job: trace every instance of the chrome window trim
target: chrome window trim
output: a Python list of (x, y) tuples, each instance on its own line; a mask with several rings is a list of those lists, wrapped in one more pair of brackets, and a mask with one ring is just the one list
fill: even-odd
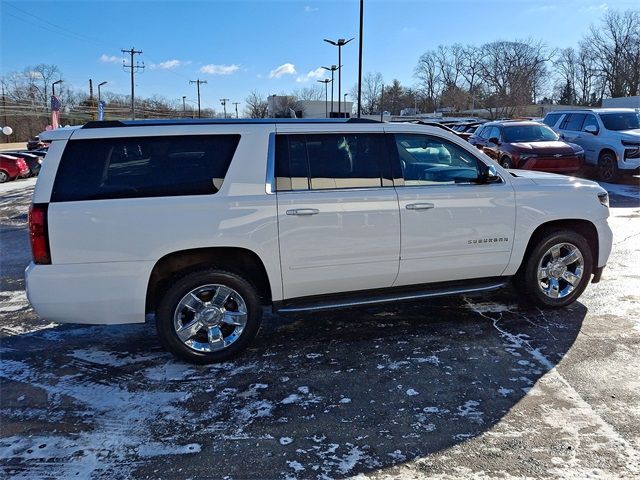
[(275, 131), (269, 134), (268, 146), (267, 159), (267, 166), (265, 188), (267, 194), (271, 195), (276, 193), (275, 178)]

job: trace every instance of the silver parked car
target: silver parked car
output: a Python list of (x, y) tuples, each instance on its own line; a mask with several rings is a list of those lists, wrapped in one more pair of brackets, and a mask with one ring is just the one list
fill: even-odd
[(553, 129), (566, 141), (580, 145), (585, 151), (585, 164), (597, 167), (598, 176), (601, 181), (614, 182), (623, 174), (636, 174), (640, 172), (640, 112), (634, 109), (620, 108), (609, 108), (607, 109), (590, 109), (553, 111), (546, 115), (543, 122)]

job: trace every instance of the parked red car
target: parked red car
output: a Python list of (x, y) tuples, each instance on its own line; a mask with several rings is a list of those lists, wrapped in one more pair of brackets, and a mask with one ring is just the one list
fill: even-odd
[(12, 180), (18, 177), (25, 177), (29, 175), (30, 171), (28, 165), (23, 159), (4, 154), (0, 154), (0, 183), (3, 183), (7, 181)]
[(533, 121), (498, 121), (487, 123), (479, 127), (473, 135), (469, 138), (469, 142), (479, 148), (505, 168), (513, 168), (543, 171), (557, 173), (573, 173), (579, 171), (584, 165), (584, 150), (578, 145), (565, 142), (552, 130), (544, 124)]

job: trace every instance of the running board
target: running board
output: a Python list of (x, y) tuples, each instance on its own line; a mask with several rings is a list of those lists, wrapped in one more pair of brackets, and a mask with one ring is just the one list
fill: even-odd
[(488, 292), (505, 287), (511, 279), (504, 277), (499, 277), (482, 281), (449, 283), (449, 285), (435, 284), (430, 287), (426, 285), (410, 290), (406, 288), (389, 290), (385, 289), (372, 291), (358, 292), (318, 297), (305, 297), (284, 302), (274, 303), (273, 310), (278, 313), (287, 313), (310, 312), (381, 304), (399, 301), (409, 301), (429, 298)]

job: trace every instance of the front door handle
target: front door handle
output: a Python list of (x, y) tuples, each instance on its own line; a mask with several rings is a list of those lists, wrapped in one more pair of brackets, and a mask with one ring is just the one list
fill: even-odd
[(302, 208), (300, 209), (291, 209), (286, 211), (287, 216), (288, 215), (295, 215), (304, 216), (315, 215), (319, 213), (319, 209), (307, 208)]
[(411, 210), (425, 210), (432, 209), (436, 206), (432, 203), (415, 203), (413, 204), (408, 204), (406, 205), (406, 209)]

